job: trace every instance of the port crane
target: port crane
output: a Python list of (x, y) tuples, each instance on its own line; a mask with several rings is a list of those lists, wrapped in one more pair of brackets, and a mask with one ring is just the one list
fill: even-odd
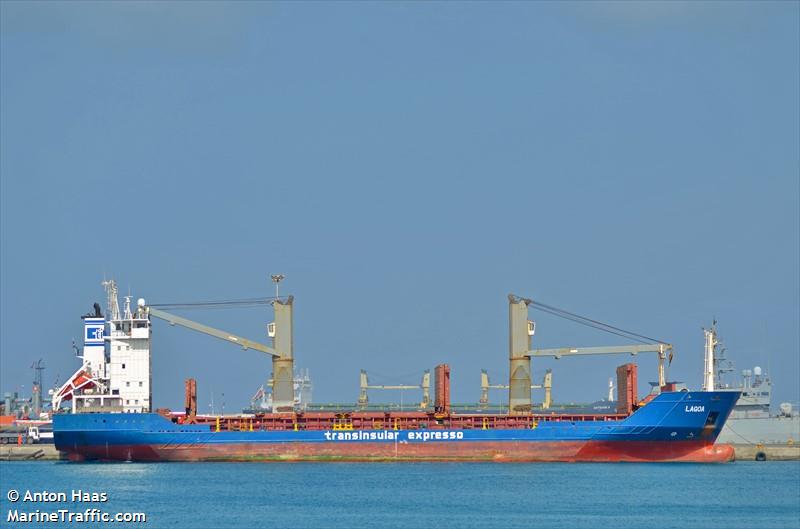
[(172, 325), (176, 325), (218, 338), (229, 343), (241, 346), (244, 350), (251, 349), (270, 355), (272, 360), (272, 382), (273, 408), (276, 412), (292, 409), (294, 402), (293, 373), (294, 369), (292, 323), (293, 314), (293, 295), (283, 299), (275, 299), (272, 303), (275, 320), (267, 325), (267, 334), (272, 340), (272, 347), (219, 329), (217, 329), (165, 311), (152, 305), (144, 307), (148, 315), (165, 321)]
[[(501, 384), (491, 384), (487, 370), (481, 369), (481, 394), (479, 402), (483, 407), (489, 404), (489, 389), (498, 389), (505, 390), (509, 389), (509, 385)], [(545, 373), (541, 385), (532, 384), (530, 389), (544, 389), (545, 393), (542, 405), (542, 409), (549, 409), (552, 403), (552, 369), (547, 369)]]
[[(666, 385), (666, 378), (664, 362), (669, 359), (670, 364), (673, 356), (673, 348), (671, 344), (612, 326), (561, 309), (509, 293), (509, 357), (510, 365), (509, 388), (509, 414), (529, 414), (532, 406), (530, 393), (531, 379), (531, 357), (552, 357), (556, 359), (569, 356), (620, 354), (658, 353), (658, 375), (659, 387)], [(528, 310), (529, 306), (560, 317), (641, 343), (634, 345), (628, 345), (593, 347), (571, 347), (548, 349), (533, 349), (531, 341), (535, 333), (535, 322), (528, 319)]]
[(401, 390), (422, 389), (422, 399), (419, 406), (422, 409), (427, 409), (430, 405), (430, 370), (424, 371), (420, 385), (369, 385), (368, 376), (366, 371), (362, 369), (360, 372), (360, 389), (358, 403), (359, 408), (365, 409), (369, 403), (368, 396), (368, 390)]

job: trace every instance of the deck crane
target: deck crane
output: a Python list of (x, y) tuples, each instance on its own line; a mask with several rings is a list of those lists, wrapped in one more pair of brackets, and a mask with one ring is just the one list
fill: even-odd
[[(509, 414), (530, 414), (531, 406), (530, 386), (531, 382), (531, 357), (553, 357), (557, 359), (567, 356), (621, 354), (658, 353), (658, 378), (660, 388), (666, 384), (666, 379), (664, 362), (668, 357), (671, 363), (673, 352), (673, 345), (652, 339), (580, 316), (540, 303), (536, 303), (529, 299), (509, 294), (509, 352), (510, 366), (509, 389)], [(643, 343), (636, 345), (629, 345), (594, 347), (573, 347), (549, 349), (532, 349), (531, 344), (532, 338), (535, 333), (535, 323), (528, 319), (528, 308), (530, 304), (552, 314), (627, 338)], [(645, 343), (647, 339), (654, 343)]]
[[(501, 384), (491, 384), (488, 373), (485, 369), (481, 369), (481, 394), (479, 403), (484, 406), (489, 405), (489, 389), (509, 389), (509, 385)], [(552, 370), (547, 369), (544, 376), (541, 384), (532, 384), (530, 389), (545, 389), (545, 394), (542, 403), (542, 409), (549, 409), (552, 403)]]
[(275, 314), (275, 321), (267, 325), (268, 336), (272, 338), (272, 347), (172, 314), (151, 306), (145, 307), (149, 316), (161, 319), (172, 325), (177, 325), (218, 338), (227, 342), (239, 345), (245, 350), (252, 349), (270, 355), (272, 359), (272, 377), (273, 411), (283, 411), (292, 409), (294, 401), (293, 378), (294, 365), (293, 356), (292, 316), (293, 302), (293, 296), (289, 296), (283, 300), (277, 299), (272, 302)]
[(430, 370), (425, 370), (420, 385), (370, 385), (368, 379), (367, 372), (362, 369), (360, 373), (360, 389), (358, 403), (359, 408), (363, 409), (367, 407), (368, 403), (368, 389), (381, 390), (395, 390), (422, 389), (423, 394), (419, 407), (426, 410), (430, 405)]

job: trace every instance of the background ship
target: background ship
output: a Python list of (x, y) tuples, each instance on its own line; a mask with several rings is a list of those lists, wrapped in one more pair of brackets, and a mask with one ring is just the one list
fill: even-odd
[[(800, 441), (800, 412), (789, 402), (782, 402), (775, 412), (771, 407), (772, 384), (769, 375), (759, 366), (741, 371), (741, 380), (736, 386), (725, 381), (726, 374), (735, 371), (733, 364), (725, 356), (725, 348), (715, 348), (714, 354), (715, 376), (715, 389), (719, 391), (733, 391), (742, 393), (719, 437), (720, 442), (736, 444), (769, 445), (793, 445)], [(716, 324), (711, 329), (716, 343)]]

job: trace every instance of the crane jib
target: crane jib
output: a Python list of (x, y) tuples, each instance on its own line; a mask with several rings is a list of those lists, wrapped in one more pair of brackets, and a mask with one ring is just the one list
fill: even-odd
[(172, 325), (177, 325), (221, 339), (225, 341), (239, 345), (244, 349), (253, 349), (277, 357), (281, 356), (275, 349), (266, 345), (202, 324), (152, 307), (147, 308), (149, 315), (166, 321)]

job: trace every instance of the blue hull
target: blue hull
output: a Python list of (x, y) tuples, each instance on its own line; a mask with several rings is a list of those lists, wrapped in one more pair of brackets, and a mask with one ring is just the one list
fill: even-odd
[(56, 447), (74, 459), (171, 461), (178, 460), (468, 460), (523, 461), (716, 461), (732, 459), (732, 451), (713, 446), (739, 395), (734, 392), (680, 392), (661, 394), (627, 418), (615, 421), (565, 421), (556, 416), (530, 423), (532, 428), (504, 429), (450, 429), (438, 426), (416, 430), (363, 430), (215, 431), (213, 425), (177, 424), (157, 414), (64, 414), (54, 416), (54, 435)]

